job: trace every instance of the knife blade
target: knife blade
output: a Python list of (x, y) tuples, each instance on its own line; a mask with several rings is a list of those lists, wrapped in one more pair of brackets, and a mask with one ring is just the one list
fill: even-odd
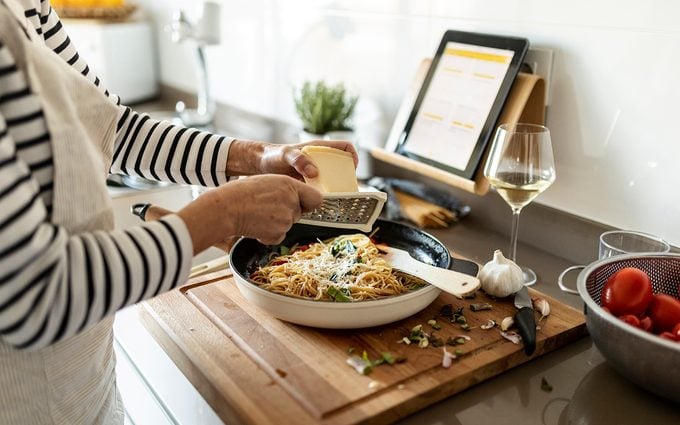
[(536, 345), (536, 326), (532, 302), (526, 286), (523, 286), (516, 294), (514, 300), (514, 305), (518, 310), (514, 317), (514, 320), (517, 326), (519, 334), (521, 335), (524, 346), (525, 353), (529, 356), (535, 351)]

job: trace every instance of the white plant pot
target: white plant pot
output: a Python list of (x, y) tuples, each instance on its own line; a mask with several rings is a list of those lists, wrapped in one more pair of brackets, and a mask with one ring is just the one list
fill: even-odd
[(302, 143), (303, 142), (307, 142), (317, 140), (324, 140), (325, 136), (325, 135), (321, 134), (317, 134), (306, 132), (308, 131), (301, 130), (298, 134), (299, 141)]

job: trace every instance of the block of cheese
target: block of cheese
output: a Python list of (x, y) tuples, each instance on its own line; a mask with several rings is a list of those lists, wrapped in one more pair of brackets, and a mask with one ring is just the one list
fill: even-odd
[(306, 182), (323, 193), (340, 192), (358, 192), (358, 186), (352, 154), (348, 152), (324, 146), (305, 146), (301, 151), (308, 156), (318, 169), (318, 176), (310, 179), (306, 178)]

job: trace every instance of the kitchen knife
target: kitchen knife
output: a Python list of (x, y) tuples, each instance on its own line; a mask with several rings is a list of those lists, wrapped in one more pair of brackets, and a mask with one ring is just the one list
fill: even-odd
[(514, 317), (514, 321), (522, 338), (525, 353), (529, 356), (535, 351), (536, 343), (536, 326), (532, 302), (526, 286), (523, 286), (516, 294), (514, 300), (514, 305), (519, 309)]

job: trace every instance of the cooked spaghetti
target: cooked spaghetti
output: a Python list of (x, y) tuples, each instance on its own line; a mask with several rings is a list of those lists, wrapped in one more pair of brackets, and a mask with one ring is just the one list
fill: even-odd
[(380, 298), (405, 293), (423, 286), (424, 282), (405, 274), (394, 271), (385, 259), (381, 257), (378, 249), (368, 236), (361, 234), (344, 235), (291, 250), (290, 254), (274, 256), (268, 263), (251, 274), (250, 279), (264, 289), (277, 293), (294, 297), (317, 300), (338, 301), (357, 301)]

